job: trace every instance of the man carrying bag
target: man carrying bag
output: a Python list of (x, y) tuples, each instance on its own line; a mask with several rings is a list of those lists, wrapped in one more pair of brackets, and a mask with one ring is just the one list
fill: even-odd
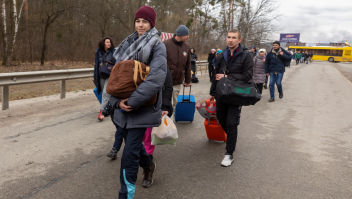
[[(228, 47), (219, 56), (216, 61), (215, 68), (215, 81), (213, 81), (210, 91), (210, 101), (213, 101), (216, 97), (217, 114), (217, 118), (227, 135), (226, 150), (225, 156), (221, 164), (221, 165), (226, 167), (231, 165), (233, 161), (233, 153), (235, 150), (237, 139), (237, 130), (240, 120), (242, 106), (238, 105), (230, 104), (227, 99), (226, 95), (220, 95), (220, 89), (223, 89), (224, 84), (236, 81), (249, 82), (252, 80), (253, 68), (254, 64), (253, 61), (253, 57), (247, 47), (240, 44), (241, 40), (241, 33), (237, 30), (234, 29), (229, 31), (226, 39)], [(252, 89), (244, 89), (239, 88), (237, 91), (244, 94), (252, 92)], [(229, 90), (225, 90), (225, 92)]]

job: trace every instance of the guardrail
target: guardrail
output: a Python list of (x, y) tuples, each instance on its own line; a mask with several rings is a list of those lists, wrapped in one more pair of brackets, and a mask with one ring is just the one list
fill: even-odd
[(0, 86), (2, 86), (2, 110), (5, 110), (9, 108), (9, 86), (14, 85), (25, 84), (45, 82), (52, 81), (60, 81), (60, 99), (65, 98), (66, 91), (66, 80), (82, 78), (93, 77), (94, 69), (92, 68), (86, 68), (84, 69), (78, 69), (60, 70), (44, 71), (24, 72), (8, 73), (4, 73), (0, 74)]
[[(2, 86), (2, 110), (5, 110), (9, 108), (9, 86), (14, 85), (25, 84), (45, 82), (54, 81), (60, 81), (60, 99), (65, 98), (66, 90), (66, 80), (93, 77), (94, 69), (92, 68), (86, 68), (82, 69), (76, 69), (60, 70), (42, 71), (24, 72), (8, 73), (4, 73), (0, 74), (0, 86)], [(202, 66), (205, 65), (207, 66), (207, 61), (196, 61), (197, 65), (199, 65), (201, 69), (202, 74)], [(205, 67), (205, 72), (207, 71), (207, 67)]]

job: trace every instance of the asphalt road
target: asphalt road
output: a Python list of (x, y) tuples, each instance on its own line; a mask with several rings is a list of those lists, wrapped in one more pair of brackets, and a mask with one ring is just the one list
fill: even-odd
[[(225, 152), (225, 143), (210, 142), (206, 137), (202, 118), (196, 111), (194, 123), (177, 123), (179, 138), (176, 146), (157, 146), (154, 157), (158, 167), (153, 186), (145, 190), (141, 185), (142, 173), (140, 169), (135, 199), (171, 199), (190, 198), (194, 199), (233, 198), (352, 198), (352, 84), (329, 62), (314, 62), (310, 64), (293, 65), (285, 72), (283, 83), (284, 99), (276, 98), (275, 103), (269, 103), (269, 90), (264, 90), (262, 100), (254, 106), (243, 108), (237, 147), (234, 156), (235, 161), (231, 167), (225, 168), (220, 165)], [(0, 198), (29, 198), (33, 199), (60, 198), (118, 198), (119, 184), (119, 171), (120, 159), (113, 161), (106, 157), (113, 144), (114, 127), (108, 117), (102, 123), (97, 120), (99, 106), (91, 90), (86, 92), (68, 93), (66, 99), (59, 100), (59, 95), (11, 102), (10, 109), (0, 112)], [(199, 77), (201, 83), (193, 84), (192, 90), (197, 100), (208, 97), (209, 81), (206, 74)]]

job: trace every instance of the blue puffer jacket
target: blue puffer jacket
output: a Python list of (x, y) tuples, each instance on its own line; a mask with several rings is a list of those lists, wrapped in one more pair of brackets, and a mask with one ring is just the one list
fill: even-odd
[[(161, 42), (153, 48), (153, 55), (152, 60), (150, 64), (150, 72), (145, 81), (141, 84), (138, 87), (132, 94), (127, 102), (133, 109), (131, 112), (121, 112), (118, 108), (119, 104), (122, 99), (114, 96), (111, 96), (110, 100), (111, 106), (115, 108), (113, 122), (123, 129), (126, 125), (126, 129), (137, 128), (143, 128), (156, 127), (160, 126), (161, 122), (163, 96), (162, 95), (162, 90), (166, 77), (167, 71), (166, 48), (163, 42)], [(153, 105), (143, 106), (142, 105), (156, 94), (157, 92), (158, 94), (157, 102)]]
[(285, 62), (290, 62), (291, 60), (292, 55), (287, 51), (280, 47), (281, 51), (285, 54), (281, 55), (279, 53), (278, 57), (274, 52), (273, 54), (273, 49), (267, 54), (265, 62), (265, 73), (270, 73), (277, 72), (281, 73), (285, 72)]

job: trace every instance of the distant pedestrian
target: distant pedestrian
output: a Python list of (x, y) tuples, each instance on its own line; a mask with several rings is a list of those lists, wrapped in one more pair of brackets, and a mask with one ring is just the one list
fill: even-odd
[(259, 54), (254, 57), (253, 77), (254, 84), (255, 82), (261, 95), (262, 93), (263, 85), (265, 82), (267, 75), (266, 77), (265, 68), (265, 58), (266, 50), (264, 49), (260, 49), (259, 52)]
[(302, 55), (299, 50), (295, 55), (296, 61), (296, 65), (298, 65), (302, 57)]
[(109, 111), (108, 103), (110, 98), (110, 96), (106, 91), (106, 87), (110, 76), (105, 73), (100, 73), (103, 67), (107, 67), (107, 65), (111, 67), (113, 67), (115, 63), (115, 58), (114, 60), (113, 54), (116, 50), (113, 42), (110, 37), (106, 37), (99, 41), (98, 48), (96, 51), (95, 55), (94, 76), (94, 82), (98, 93), (102, 93), (102, 99), (99, 116), (98, 117), (99, 120), (102, 121)]
[[(153, 184), (153, 177), (156, 170), (156, 165), (146, 151), (142, 142), (147, 128), (160, 126), (162, 112), (161, 108), (162, 104), (162, 90), (166, 77), (167, 72), (166, 49), (164, 43), (161, 42), (159, 32), (155, 29), (156, 13), (154, 9), (148, 6), (142, 6), (136, 13), (134, 18), (135, 32), (129, 36), (119, 45), (114, 54), (117, 63), (128, 60), (135, 60), (150, 66), (150, 70), (146, 80), (142, 82), (130, 96), (129, 98), (124, 99), (112, 96), (110, 100), (111, 105), (114, 110), (113, 122), (117, 127), (117, 132), (123, 136), (125, 143), (124, 149), (122, 154), (120, 170), (120, 182), (121, 188), (119, 192), (119, 199), (133, 198), (135, 193), (137, 177), (139, 167), (143, 168), (143, 176), (142, 187), (147, 188)], [(144, 106), (144, 104), (158, 93), (157, 103)]]
[(275, 100), (275, 83), (277, 86), (279, 94), (279, 98), (283, 98), (283, 94), (282, 81), (285, 70), (285, 62), (289, 62), (291, 59), (291, 54), (282, 48), (280, 46), (280, 42), (276, 40), (273, 44), (273, 49), (267, 54), (265, 62), (265, 73), (266, 73), (268, 77), (270, 74), (270, 82), (269, 86), (270, 90), (270, 97), (269, 102), (274, 102)]
[(252, 46), (251, 49), (251, 53), (254, 58), (257, 54), (257, 51), (255, 46)]
[(210, 82), (212, 82), (214, 74), (214, 66), (213, 61), (216, 55), (216, 50), (214, 49), (212, 49), (208, 56), (208, 66), (209, 76)]
[(197, 72), (196, 64), (197, 58), (198, 60), (196, 53), (195, 54), (195, 50), (192, 46), (191, 51), (191, 69), (193, 72), (192, 78), (193, 76), (193, 78), (196, 77), (196, 70)]
[(186, 87), (190, 87), (191, 77), (191, 54), (190, 56), (191, 51), (189, 45), (186, 43), (189, 37), (189, 30), (185, 25), (180, 25), (176, 31), (176, 34), (172, 38), (165, 41), (164, 42), (167, 52), (167, 65), (171, 72), (173, 81), (173, 107), (174, 109), (177, 103), (177, 98), (181, 89), (182, 83)]
[(301, 55), (302, 56), (300, 62), (303, 63), (304, 63), (305, 57), (306, 57), (306, 53), (303, 51), (302, 50)]
[(305, 53), (305, 61), (307, 65), (309, 61), (309, 54), (307, 50)]
[(219, 99), (217, 93), (217, 85), (218, 81), (226, 76), (236, 79), (244, 81), (252, 80), (253, 68), (253, 58), (248, 48), (239, 43), (242, 41), (241, 37), (241, 33), (237, 30), (233, 29), (228, 32), (226, 40), (227, 44), (227, 48), (221, 53), (220, 53), (216, 59), (216, 68), (215, 70), (216, 76), (212, 84), (210, 91), (210, 95), (209, 99), (213, 102), (216, 97), (217, 117), (222, 127), (227, 135), (226, 148), (226, 152), (224, 158), (221, 163), (221, 165), (227, 167), (231, 165), (233, 161), (233, 154), (235, 150), (237, 141), (238, 130), (238, 126), (240, 123), (240, 121), (242, 106), (228, 104)]
[(313, 51), (311, 51), (311, 53), (309, 55), (309, 61), (312, 62), (313, 55)]

